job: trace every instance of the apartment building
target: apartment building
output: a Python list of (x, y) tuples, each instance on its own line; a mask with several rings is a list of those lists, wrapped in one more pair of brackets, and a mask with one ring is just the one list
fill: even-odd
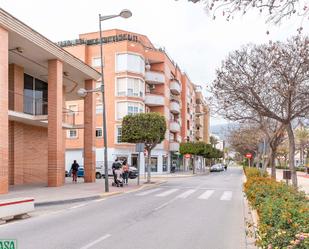
[[(130, 165), (136, 165), (138, 155), (135, 151), (135, 144), (121, 143), (121, 124), (123, 116), (144, 112), (158, 112), (165, 116), (168, 130), (164, 141), (152, 151), (152, 172), (160, 173), (169, 172), (171, 165), (181, 168), (182, 160), (179, 154), (179, 146), (181, 141), (187, 141), (188, 133), (193, 140), (195, 132), (196, 87), (162, 48), (156, 48), (146, 36), (122, 30), (112, 29), (103, 32), (103, 48), (104, 78), (106, 93), (107, 141), (109, 166), (116, 158), (127, 159)], [(101, 65), (100, 55), (99, 32), (78, 35), (80, 39), (58, 42), (60, 46), (86, 63), (99, 70)], [(82, 146), (84, 137), (82, 129), (75, 129), (67, 131), (66, 149), (66, 163), (68, 168), (73, 159), (83, 162), (83, 150)], [(96, 142), (97, 162), (102, 164), (103, 156), (102, 121), (102, 108), (101, 97), (97, 94)], [(66, 102), (66, 108), (77, 112), (76, 121), (83, 122), (80, 112), (83, 108), (83, 103), (76, 101)], [(141, 165), (144, 165), (144, 154), (141, 154)], [(141, 174), (146, 169), (141, 166)]]
[[(64, 109), (65, 101), (78, 100), (77, 90), (81, 87), (88, 89), (94, 87), (101, 74), (97, 71), (52, 42), (5, 11), (0, 8), (0, 132), (0, 194), (7, 193), (10, 185), (41, 183), (54, 187), (63, 185), (65, 177), (65, 139), (64, 134), (68, 128), (74, 128), (71, 112)], [(82, 144), (84, 152), (85, 182), (95, 182), (95, 154), (93, 150), (95, 133), (95, 98), (90, 94), (82, 101), (87, 113), (83, 118), (81, 125), (85, 134)]]

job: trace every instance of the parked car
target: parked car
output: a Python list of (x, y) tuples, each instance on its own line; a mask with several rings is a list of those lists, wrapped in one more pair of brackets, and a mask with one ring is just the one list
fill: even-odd
[[(84, 177), (84, 167), (80, 166), (78, 169), (77, 176), (78, 177)], [(72, 175), (72, 170), (70, 169), (69, 173), (68, 171), (68, 176), (71, 177)]]
[(129, 178), (132, 179), (136, 179), (134, 178), (138, 177), (138, 169), (136, 167), (130, 166), (129, 169)]
[(210, 168), (210, 172), (217, 172), (224, 171), (224, 166), (221, 164), (214, 164), (216, 165), (212, 165)]

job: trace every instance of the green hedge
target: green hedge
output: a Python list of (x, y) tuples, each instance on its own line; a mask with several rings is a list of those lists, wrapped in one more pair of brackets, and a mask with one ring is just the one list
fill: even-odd
[(257, 245), (262, 248), (273, 249), (277, 248), (284, 249), (300, 248), (301, 249), (309, 248), (309, 203), (305, 194), (296, 190), (292, 187), (264, 176), (261, 176), (259, 170), (252, 168), (245, 168), (245, 173), (247, 176), (247, 181), (244, 185), (244, 190), (252, 207), (257, 210), (259, 216), (258, 233)]

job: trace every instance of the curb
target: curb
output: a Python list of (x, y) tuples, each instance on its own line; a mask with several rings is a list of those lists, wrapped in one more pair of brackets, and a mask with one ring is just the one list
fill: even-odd
[[(256, 237), (257, 233), (258, 220), (256, 210), (252, 209), (244, 191), (243, 192), (243, 200), (244, 214), (244, 218), (246, 234), (245, 233), (246, 247), (248, 249), (258, 249), (258, 248), (255, 244)], [(245, 174), (243, 172), (243, 184), (247, 182), (247, 178)]]
[(54, 206), (55, 205), (67, 204), (80, 202), (89, 201), (106, 198), (106, 197), (110, 197), (118, 195), (130, 193), (135, 192), (141, 190), (145, 188), (151, 188), (162, 184), (167, 182), (168, 181), (163, 181), (161, 182), (155, 183), (151, 185), (146, 185), (144, 184), (137, 188), (126, 192), (121, 192), (121, 191), (105, 193), (91, 196), (76, 198), (61, 200), (50, 201), (42, 202), (36, 202), (34, 203), (34, 207)]
[(42, 202), (36, 202), (34, 203), (34, 207), (50, 206), (57, 205), (73, 203), (79, 202), (88, 201), (94, 200), (102, 198), (101, 195), (93, 195), (95, 196), (90, 196), (77, 198), (61, 200), (50, 201)]

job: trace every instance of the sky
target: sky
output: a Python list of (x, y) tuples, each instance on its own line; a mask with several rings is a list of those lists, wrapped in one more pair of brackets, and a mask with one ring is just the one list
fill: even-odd
[[(165, 47), (168, 53), (184, 72), (186, 72), (194, 83), (203, 86), (205, 95), (209, 95), (208, 90), (214, 79), (216, 70), (231, 51), (235, 50), (248, 43), (264, 43), (270, 40), (285, 40), (289, 37), (296, 34), (299, 26), (304, 26), (304, 33), (308, 34), (309, 30), (308, 20), (303, 25), (300, 19), (285, 20), (282, 24), (277, 26), (265, 23), (266, 19), (255, 12), (248, 12), (245, 16), (237, 15), (235, 19), (229, 22), (219, 16), (215, 21), (207, 14), (201, 3), (195, 4), (184, 0), (87, 0), (11, 0), (0, 0), (0, 7), (8, 12), (54, 42), (64, 40), (78, 39), (78, 34), (98, 31), (98, 18), (99, 12), (103, 15), (117, 14), (123, 9), (130, 9), (134, 15), (128, 19), (116, 18), (102, 23), (102, 29), (108, 29), (117, 28), (147, 35), (156, 47)], [(213, 116), (211, 120), (211, 125), (220, 124), (227, 121)], [(269, 36), (265, 33), (269, 31)]]

